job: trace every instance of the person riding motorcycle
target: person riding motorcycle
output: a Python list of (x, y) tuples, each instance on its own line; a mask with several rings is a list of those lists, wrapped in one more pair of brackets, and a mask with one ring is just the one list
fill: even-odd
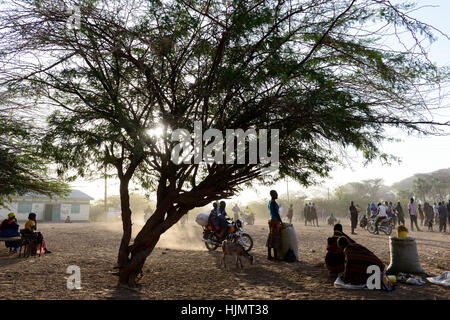
[(218, 215), (218, 219), (220, 224), (220, 228), (219, 237), (222, 242), (226, 237), (228, 233), (229, 228), (228, 221), (227, 222), (228, 217), (226, 212), (225, 209), (226, 205), (225, 201), (221, 201), (219, 204)]
[(386, 207), (381, 203), (379, 203), (378, 206), (378, 212), (377, 217), (375, 223), (375, 234), (379, 234), (379, 223), (387, 217)]
[(218, 215), (218, 203), (216, 202), (213, 203), (213, 208), (210, 213), (208, 220), (208, 224), (211, 225), (212, 228), (215, 233), (219, 234), (221, 229), (220, 222)]
[(375, 204), (373, 203), (375, 202), (372, 202), (371, 207), (371, 213), (369, 217), (372, 217), (377, 215), (377, 208)]

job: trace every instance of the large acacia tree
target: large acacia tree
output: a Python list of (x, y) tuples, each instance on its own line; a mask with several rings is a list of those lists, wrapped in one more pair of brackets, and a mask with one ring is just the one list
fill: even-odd
[[(427, 98), (430, 88), (447, 80), (447, 75), (428, 60), (422, 40), (433, 41), (433, 34), (439, 31), (408, 16), (411, 5), (394, 6), (387, 0), (358, 0), (235, 0), (223, 1), (167, 0), (115, 1), (109, 0), (66, 2), (16, 0), (5, 5), (0, 17), (1, 57), (3, 64), (2, 82), (39, 98), (43, 108), (55, 110), (48, 119), (48, 130), (42, 148), (59, 163), (61, 172), (76, 168), (79, 175), (90, 174), (105, 165), (115, 169), (120, 182), (123, 228), (124, 232), (118, 256), (119, 282), (134, 286), (144, 264), (162, 234), (191, 209), (234, 194), (247, 184), (256, 180), (266, 183), (288, 176), (306, 185), (327, 174), (345, 150), (352, 147), (362, 153), (367, 161), (387, 156), (380, 148), (381, 142), (389, 138), (385, 128), (394, 127), (411, 132), (432, 133), (441, 125), (430, 116), (433, 101)], [(214, 128), (225, 134), (226, 129), (279, 129), (279, 169), (275, 172), (267, 172), (268, 162), (253, 163), (247, 156), (244, 163), (173, 163), (171, 156), (177, 142), (171, 140), (171, 133), (180, 127), (193, 133), (196, 120), (201, 123), (203, 130)], [(128, 184), (134, 177), (146, 188), (156, 191), (157, 205), (155, 212), (132, 242)], [(78, 5), (81, 13), (78, 28), (68, 28), (67, 22), (73, 12), (62, 7), (61, 2), (69, 8)], [(148, 133), (159, 127), (162, 133), (157, 136)], [(393, 48), (394, 43), (404, 43), (405, 47)], [(203, 148), (212, 141), (200, 141)]]

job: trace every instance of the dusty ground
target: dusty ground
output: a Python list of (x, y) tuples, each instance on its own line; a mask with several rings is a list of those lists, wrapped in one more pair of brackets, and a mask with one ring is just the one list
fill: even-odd
[[(39, 224), (39, 228), (43, 233), (53, 253), (42, 257), (20, 258), (15, 255), (9, 256), (4, 244), (0, 244), (0, 299), (277, 299), (450, 299), (450, 289), (428, 283), (422, 287), (401, 284), (391, 293), (362, 290), (338, 290), (333, 287), (333, 282), (322, 265), (325, 253), (326, 240), (332, 229), (322, 221), (320, 227), (304, 226), (303, 222), (294, 223), (298, 235), (300, 263), (270, 262), (266, 259), (265, 243), (268, 231), (266, 221), (259, 221), (256, 225), (244, 227), (254, 238), (255, 265), (250, 266), (246, 263), (243, 271), (236, 269), (230, 258), (228, 271), (218, 267), (220, 252), (209, 253), (201, 241), (201, 227), (191, 222), (184, 228), (176, 226), (165, 234), (145, 265), (145, 275), (141, 282), (141, 287), (136, 290), (117, 288), (117, 277), (112, 274), (121, 235), (121, 225), (117, 223)], [(421, 262), (426, 272), (434, 276), (450, 269), (450, 233), (413, 232), (409, 234), (416, 238)], [(389, 261), (388, 235), (370, 235), (367, 231), (359, 229), (353, 239), (372, 250), (388, 265)], [(66, 286), (67, 276), (66, 269), (70, 264), (81, 267), (81, 290), (68, 290)], [(344, 232), (348, 231), (348, 225), (344, 225)]]

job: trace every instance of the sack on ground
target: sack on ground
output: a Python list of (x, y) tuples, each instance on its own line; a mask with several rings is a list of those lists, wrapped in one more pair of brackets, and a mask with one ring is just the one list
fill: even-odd
[(278, 253), (277, 251), (278, 257), (278, 258), (283, 259), (285, 259), (287, 254), (288, 250), (291, 249), (297, 261), (299, 260), (298, 253), (298, 243), (297, 236), (295, 230), (295, 229), (292, 224), (286, 223), (282, 223), (281, 232), (281, 247), (279, 251)]
[(297, 260), (297, 258), (294, 253), (292, 249), (289, 249), (286, 254), (284, 260), (284, 261), (289, 262), (296, 262)]
[(195, 221), (200, 225), (203, 226), (207, 226), (208, 224), (209, 214), (207, 213), (199, 213), (197, 216)]
[(390, 237), (390, 259), (391, 261), (389, 266), (387, 269), (387, 274), (409, 273), (414, 274), (424, 274), (425, 272), (420, 264), (419, 259), (416, 242), (414, 238), (409, 237), (402, 239), (395, 237)]

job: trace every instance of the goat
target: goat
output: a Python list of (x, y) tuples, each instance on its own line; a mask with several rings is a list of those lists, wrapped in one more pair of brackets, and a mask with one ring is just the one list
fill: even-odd
[(226, 268), (225, 257), (228, 255), (232, 256), (236, 256), (236, 266), (239, 267), (238, 263), (239, 261), (241, 269), (243, 269), (243, 265), (240, 257), (244, 257), (249, 260), (251, 265), (253, 265), (254, 259), (248, 252), (246, 252), (242, 245), (237, 243), (228, 241), (224, 241), (222, 245), (223, 253), (221, 264), (220, 266), (224, 265), (225, 269)]

